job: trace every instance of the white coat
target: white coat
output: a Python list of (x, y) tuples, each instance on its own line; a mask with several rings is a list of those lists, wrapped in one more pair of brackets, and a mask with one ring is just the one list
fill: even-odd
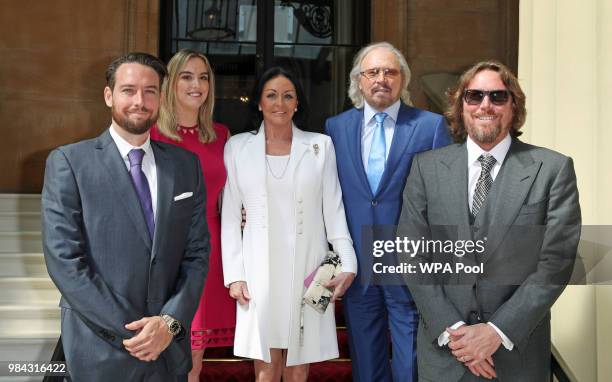
[[(304, 342), (300, 345), (300, 331), (301, 303), (305, 288), (302, 281), (319, 265), (326, 253), (329, 241), (342, 259), (342, 272), (357, 272), (356, 258), (346, 221), (341, 191), (338, 179), (334, 149), (330, 137), (320, 134), (301, 131), (294, 126), (291, 151), (288, 171), (294, 172), (295, 244), (294, 265), (291, 280), (291, 293), (289, 346), (287, 352), (287, 366), (321, 361), (338, 357), (338, 351), (334, 311), (332, 303), (323, 315), (308, 306), (304, 307)], [(234, 349), (234, 355), (271, 362), (267, 332), (268, 317), (276, 313), (269, 310), (269, 281), (272, 276), (269, 271), (269, 245), (267, 195), (264, 128), (263, 123), (257, 134), (245, 133), (231, 137), (225, 147), (224, 160), (228, 175), (223, 197), (221, 240), (224, 280), (226, 286), (236, 281), (246, 281), (251, 297), (250, 302), (244, 306), (237, 303), (237, 314)], [(241, 206), (246, 209), (246, 224), (241, 235)]]

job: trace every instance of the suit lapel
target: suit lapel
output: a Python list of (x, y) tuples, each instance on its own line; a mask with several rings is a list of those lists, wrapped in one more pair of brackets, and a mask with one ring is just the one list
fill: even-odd
[(377, 194), (383, 190), (393, 175), (393, 170), (397, 168), (398, 164), (404, 153), (410, 146), (411, 139), (416, 127), (414, 119), (411, 116), (412, 110), (401, 102), (398, 114), (392, 142), (382, 178), (381, 179)]
[(173, 202), (174, 186), (175, 167), (174, 162), (163, 147), (155, 142), (151, 141), (152, 148), (155, 158), (157, 177), (157, 202), (155, 232), (154, 237), (153, 248), (158, 249), (167, 231), (170, 209)]
[(361, 142), (362, 130), (364, 122), (363, 109), (354, 109), (354, 113), (351, 113), (347, 128), (344, 130), (347, 135), (345, 141), (350, 143), (348, 145), (349, 153), (354, 165), (355, 171), (364, 189), (368, 190), (369, 194), (373, 195), (369, 185), (363, 164)]
[(465, 143), (461, 145), (455, 146), (454, 150), (449, 150), (447, 155), (440, 159), (440, 190), (442, 202), (448, 204), (446, 209), (449, 214), (448, 225), (454, 225), (468, 227), (470, 223), (469, 221), (468, 200), (467, 192), (468, 188), (467, 183), (467, 149)]
[(118, 209), (126, 212), (149, 251), (151, 250), (152, 243), (148, 231), (147, 226), (141, 206), (130, 176), (123, 160), (108, 130), (98, 137), (96, 144), (96, 155), (99, 161), (106, 170), (107, 183), (115, 193), (113, 200), (119, 202), (123, 208)]
[(490, 197), (490, 203), (485, 204), (483, 224), (490, 227), (487, 239), (487, 257), (494, 253), (514, 221), (537, 175), (542, 163), (534, 160), (530, 154), (525, 150), (526, 146), (520, 141), (513, 139), (510, 149), (491, 190)]

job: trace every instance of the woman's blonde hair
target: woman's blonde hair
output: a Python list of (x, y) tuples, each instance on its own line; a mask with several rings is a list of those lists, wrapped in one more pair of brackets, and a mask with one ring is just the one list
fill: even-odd
[(171, 59), (168, 64), (168, 75), (162, 86), (162, 99), (159, 118), (157, 124), (159, 131), (167, 137), (180, 142), (181, 138), (177, 131), (178, 125), (176, 113), (176, 85), (180, 74), (189, 59), (196, 57), (202, 59), (208, 70), (209, 91), (206, 100), (199, 109), (198, 120), (198, 124), (199, 140), (204, 143), (208, 143), (213, 142), (216, 138), (212, 117), (213, 113), (215, 96), (215, 85), (214, 74), (210, 64), (205, 55), (196, 51), (187, 49), (184, 49), (177, 52)]

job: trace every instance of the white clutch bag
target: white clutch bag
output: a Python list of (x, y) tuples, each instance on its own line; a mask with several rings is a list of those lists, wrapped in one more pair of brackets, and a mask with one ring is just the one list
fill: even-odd
[(339, 255), (332, 251), (328, 251), (321, 265), (316, 269), (304, 280), (304, 284), (307, 288), (307, 289), (303, 297), (303, 302), (322, 314), (325, 312), (330, 302), (333, 292), (323, 286), (331, 280), (341, 272), (341, 261)]

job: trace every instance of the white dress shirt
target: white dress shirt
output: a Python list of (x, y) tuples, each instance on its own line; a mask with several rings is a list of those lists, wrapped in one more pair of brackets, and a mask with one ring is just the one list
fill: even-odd
[[(380, 112), (373, 108), (366, 102), (364, 102), (364, 116), (361, 139), (362, 157), (364, 168), (367, 171), (370, 150), (376, 125), (376, 121), (373, 116)], [(394, 104), (382, 111), (388, 115), (383, 122), (385, 137), (386, 149), (385, 158), (388, 158), (390, 150), (399, 111), (401, 101), (397, 100)]]
[[(488, 152), (479, 147), (468, 135), (466, 144), (468, 156), (468, 197), (469, 209), (471, 212), (473, 201), (473, 197), (475, 190), (477, 181), (480, 175), (482, 167), (478, 159), (483, 154), (487, 153), (493, 156), (497, 160), (491, 171), (491, 176), (494, 181), (505, 159), (511, 144), (511, 138), (508, 133), (506, 137)], [(502, 340), (502, 345), (509, 351), (513, 349), (514, 345), (512, 341), (495, 325), (491, 322), (487, 322), (500, 336)], [(450, 340), (448, 331), (444, 331), (438, 338), (438, 346), (446, 346)], [(456, 329), (466, 324), (464, 321), (459, 321), (449, 328)]]
[(150, 188), (153, 213), (154, 217), (154, 221), (156, 221), (157, 201), (157, 176), (155, 160), (152, 148), (150, 142), (150, 137), (148, 137), (143, 145), (138, 147), (133, 146), (121, 137), (117, 132), (114, 125), (111, 125), (109, 132), (116, 145), (129, 173), (130, 165), (128, 154), (132, 149), (143, 149), (145, 153), (142, 162), (142, 170), (146, 177)]

